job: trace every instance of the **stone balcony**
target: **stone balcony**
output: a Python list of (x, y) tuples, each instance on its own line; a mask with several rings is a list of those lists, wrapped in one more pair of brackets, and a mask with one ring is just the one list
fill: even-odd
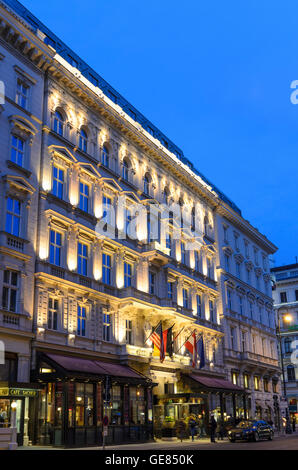
[(18, 313), (11, 312), (2, 308), (0, 308), (0, 327), (16, 330), (30, 332), (32, 331), (32, 322), (28, 316), (26, 314)]
[(30, 256), (29, 253), (28, 247), (29, 245), (29, 241), (15, 236), (1, 230), (0, 235), (0, 247), (6, 249), (11, 250), (17, 253), (22, 254), (26, 256)]

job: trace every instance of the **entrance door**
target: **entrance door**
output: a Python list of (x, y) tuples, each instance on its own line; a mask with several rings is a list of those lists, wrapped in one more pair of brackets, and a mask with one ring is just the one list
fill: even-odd
[(15, 399), (8, 397), (4, 398), (0, 398), (0, 427), (10, 427), (11, 423), (11, 406), (12, 402), (16, 402), (16, 418), (17, 436), (17, 440), (18, 446), (23, 446), (24, 426), (24, 399)]
[(24, 400), (20, 399), (15, 399), (17, 400), (11, 400), (11, 404), (13, 401), (17, 404), (16, 411), (16, 418), (17, 436), (17, 440), (18, 446), (22, 446), (23, 444), (24, 430)]

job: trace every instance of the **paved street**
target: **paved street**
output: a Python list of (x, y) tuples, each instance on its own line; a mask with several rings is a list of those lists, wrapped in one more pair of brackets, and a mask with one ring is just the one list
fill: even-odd
[[(177, 441), (171, 442), (167, 442), (159, 441), (151, 443), (135, 444), (116, 446), (109, 446), (105, 449), (109, 451), (112, 450), (128, 450), (132, 451), (137, 450), (164, 450), (173, 451), (177, 450), (181, 451), (186, 450), (298, 450), (298, 432), (293, 435), (284, 435), (279, 437), (277, 436), (271, 441), (247, 442), (249, 443), (243, 442), (231, 443), (227, 440), (221, 441), (217, 441), (215, 444), (206, 439), (202, 440), (178, 442)], [(45, 448), (37, 446), (31, 447), (21, 447), (17, 450), (60, 450), (51, 447)], [(92, 448), (87, 448), (89, 450), (101, 450), (101, 447)], [(83, 449), (73, 449), (76, 450), (86, 450), (86, 448)]]

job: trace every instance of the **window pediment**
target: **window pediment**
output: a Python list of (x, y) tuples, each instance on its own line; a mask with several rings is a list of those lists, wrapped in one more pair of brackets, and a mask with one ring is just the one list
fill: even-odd
[(35, 189), (25, 178), (12, 175), (6, 175), (3, 179), (4, 181), (11, 189), (16, 190), (20, 193), (33, 194), (35, 191)]
[(12, 115), (9, 117), (9, 121), (12, 127), (11, 132), (17, 135), (25, 140), (29, 139), (32, 140), (34, 136), (38, 133), (38, 129), (27, 119), (22, 116), (16, 115)]

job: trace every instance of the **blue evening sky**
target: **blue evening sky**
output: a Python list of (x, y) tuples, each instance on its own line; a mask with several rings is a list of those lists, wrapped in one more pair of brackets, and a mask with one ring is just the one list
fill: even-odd
[(138, 0), (52, 0), (48, 3), (37, 0), (23, 0), (23, 4), (51, 29), (104, 78), (183, 150), (186, 157), (193, 161), (198, 169), (233, 200), (242, 210), (243, 216), (280, 248), (275, 257), (276, 265), (294, 263), (297, 255), (298, 215), (297, 181), (298, 169), (298, 105), (293, 105), (290, 100), (292, 81), (298, 79), (298, 33), (297, 2), (293, 0), (251, 0), (247, 2), (214, 0), (161, 0), (142, 1)]

